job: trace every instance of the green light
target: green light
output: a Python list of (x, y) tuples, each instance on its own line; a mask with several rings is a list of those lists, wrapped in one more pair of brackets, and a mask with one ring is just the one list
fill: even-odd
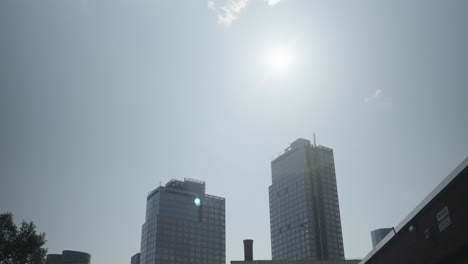
[(198, 198), (195, 198), (194, 202), (197, 207), (199, 207), (201, 205), (201, 201), (200, 198), (196, 197)]

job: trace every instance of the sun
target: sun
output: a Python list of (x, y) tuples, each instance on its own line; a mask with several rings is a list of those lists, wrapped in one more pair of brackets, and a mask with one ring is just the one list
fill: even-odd
[(266, 63), (269, 70), (272, 74), (284, 74), (288, 73), (292, 70), (294, 62), (294, 55), (293, 51), (290, 47), (286, 46), (274, 46), (269, 49), (266, 54)]

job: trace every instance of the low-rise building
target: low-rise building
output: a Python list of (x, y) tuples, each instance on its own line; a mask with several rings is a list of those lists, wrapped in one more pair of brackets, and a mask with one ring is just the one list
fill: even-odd
[(67, 250), (63, 250), (61, 254), (48, 254), (46, 260), (46, 264), (90, 264), (91, 262), (91, 255), (87, 253), (78, 251)]

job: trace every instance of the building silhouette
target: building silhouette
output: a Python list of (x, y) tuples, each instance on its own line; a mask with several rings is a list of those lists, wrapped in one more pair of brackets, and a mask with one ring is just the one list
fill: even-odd
[(48, 254), (46, 260), (46, 264), (90, 264), (91, 262), (91, 255), (87, 253), (78, 251), (67, 250), (63, 250), (61, 254)]
[(172, 180), (165, 185), (157, 188), (147, 196), (146, 221), (142, 227), (141, 250), (139, 258), (139, 264), (167, 264), (171, 263), (186, 264), (225, 264), (225, 198), (205, 194), (205, 183), (201, 181), (185, 178), (184, 181)]
[(315, 145), (315, 138), (313, 146), (309, 140), (300, 138), (293, 142), (284, 152), (271, 162), (272, 178), (272, 184), (269, 189), (271, 247), (273, 260), (344, 260), (344, 254), (342, 232), (333, 153), (333, 149)]
[(131, 257), (131, 264), (140, 264), (140, 253), (138, 253), (136, 254)]

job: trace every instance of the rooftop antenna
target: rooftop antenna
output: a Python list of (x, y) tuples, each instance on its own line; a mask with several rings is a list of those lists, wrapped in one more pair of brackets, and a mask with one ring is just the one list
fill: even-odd
[(314, 147), (318, 146), (317, 145), (316, 142), (316, 138), (315, 133), (313, 133), (313, 137)]

